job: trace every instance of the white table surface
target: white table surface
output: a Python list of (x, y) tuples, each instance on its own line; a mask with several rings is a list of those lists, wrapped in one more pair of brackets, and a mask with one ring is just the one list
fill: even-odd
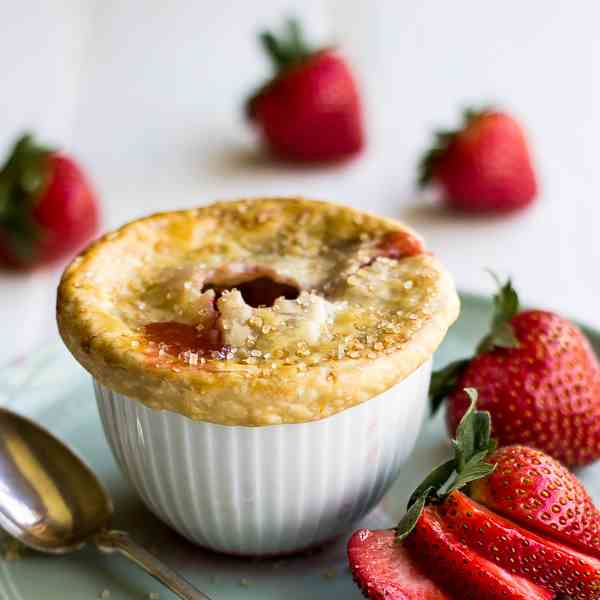
[[(488, 292), (492, 286), (484, 268), (512, 274), (527, 301), (564, 312), (600, 328), (600, 243), (596, 225), (600, 219), (600, 172), (598, 164), (600, 137), (600, 37), (596, 34), (600, 10), (597, 3), (548, 0), (489, 2), (422, 0), (343, 0), (286, 2), (281, 0), (212, 2), (206, 1), (27, 0), (4, 3), (0, 41), (0, 152), (4, 152), (18, 133), (27, 127), (76, 155), (88, 169), (101, 195), (106, 229), (151, 211), (204, 204), (218, 198), (272, 194), (297, 194), (340, 201), (405, 220), (424, 235), (433, 251), (445, 261), (462, 289)], [(258, 50), (254, 35), (261, 26), (276, 26), (283, 14), (300, 14), (316, 37), (337, 39), (354, 62), (364, 90), (369, 120), (369, 149), (360, 159), (347, 166), (311, 169), (284, 167), (264, 161), (255, 151), (254, 136), (240, 114), (242, 100), (270, 69)], [(529, 131), (542, 188), (537, 206), (521, 215), (502, 219), (472, 219), (451, 215), (433, 206), (414, 191), (415, 166), (435, 126), (455, 124), (461, 105), (497, 100), (521, 118)], [(26, 276), (0, 275), (0, 363), (22, 354), (56, 335), (53, 319), (54, 291), (58, 272)]]

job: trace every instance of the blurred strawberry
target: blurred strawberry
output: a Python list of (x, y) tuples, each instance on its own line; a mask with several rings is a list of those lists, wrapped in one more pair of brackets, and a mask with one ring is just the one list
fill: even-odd
[(18, 140), (9, 158), (0, 171), (0, 263), (10, 267), (29, 268), (49, 263), (73, 254), (83, 246), (95, 232), (98, 226), (99, 216), (96, 197), (85, 175), (74, 161), (66, 155), (35, 144), (31, 136), (25, 135)]
[(424, 156), (420, 165), (419, 185), (423, 187), (431, 183), (436, 183), (443, 189), (444, 199), (449, 206), (466, 212), (485, 213), (503, 213), (526, 207), (533, 202), (537, 192), (536, 178), (531, 161), (526, 139), (522, 129), (512, 116), (489, 108), (479, 111), (465, 110), (463, 127), (455, 131), (442, 131), (437, 133), (434, 145)]
[(336, 52), (328, 48), (313, 50), (307, 47), (297, 22), (290, 19), (285, 36), (278, 38), (268, 31), (259, 37), (264, 48), (272, 60), (275, 70), (275, 76), (257, 91), (247, 102), (247, 114), (260, 130), (268, 146), (274, 154), (287, 160), (317, 162), (334, 161), (347, 158), (359, 152), (364, 144), (364, 139), (361, 104), (355, 81), (348, 65)]

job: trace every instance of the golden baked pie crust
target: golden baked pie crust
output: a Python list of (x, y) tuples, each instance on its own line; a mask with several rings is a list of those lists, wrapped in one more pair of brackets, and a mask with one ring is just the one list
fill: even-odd
[[(267, 198), (223, 202), (192, 210), (156, 214), (128, 224), (98, 240), (72, 262), (63, 275), (58, 291), (57, 318), (62, 339), (79, 362), (101, 383), (116, 392), (138, 400), (155, 409), (174, 411), (192, 419), (228, 425), (255, 426), (303, 422), (324, 418), (362, 402), (392, 387), (429, 360), (458, 314), (459, 302), (452, 280), (438, 261), (427, 252), (399, 260), (384, 258), (358, 271), (354, 262), (344, 263), (346, 251), (351, 254), (393, 232), (414, 233), (398, 222), (334, 204), (296, 198)], [(149, 313), (144, 312), (147, 291), (167, 268), (198, 261), (216, 268), (229, 261), (256, 262), (269, 262), (285, 275), (296, 276), (301, 285), (311, 289), (320, 281), (333, 303), (340, 307), (329, 326), (324, 325), (324, 341), (312, 346), (299, 342), (297, 353), (277, 343), (254, 356), (245, 351), (229, 359), (207, 357), (200, 365), (159, 364), (149, 358), (140, 331)], [(155, 315), (172, 309), (155, 308)], [(271, 339), (268, 333), (263, 336), (266, 344)]]

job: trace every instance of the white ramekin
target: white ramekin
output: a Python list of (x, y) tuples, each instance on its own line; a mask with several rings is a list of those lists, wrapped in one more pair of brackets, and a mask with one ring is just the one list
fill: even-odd
[(219, 552), (243, 555), (271, 555), (291, 553), (321, 544), (348, 530), (378, 503), (396, 477), (400, 467), (412, 451), (426, 411), (431, 362), (427, 362), (410, 376), (384, 393), (364, 403), (322, 420), (304, 423), (259, 427), (224, 426), (194, 421), (175, 413), (150, 409), (141, 403), (116, 393), (95, 382), (96, 397), (105, 432), (117, 462), (152, 512), (192, 542)]

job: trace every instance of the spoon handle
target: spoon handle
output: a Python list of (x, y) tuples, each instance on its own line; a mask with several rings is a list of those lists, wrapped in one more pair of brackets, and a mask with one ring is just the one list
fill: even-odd
[(126, 532), (114, 530), (106, 530), (99, 533), (95, 538), (95, 543), (101, 551), (109, 553), (117, 551), (134, 562), (152, 576), (184, 600), (211, 600), (208, 596), (199, 591), (180, 575), (170, 568), (141, 546), (132, 540)]

